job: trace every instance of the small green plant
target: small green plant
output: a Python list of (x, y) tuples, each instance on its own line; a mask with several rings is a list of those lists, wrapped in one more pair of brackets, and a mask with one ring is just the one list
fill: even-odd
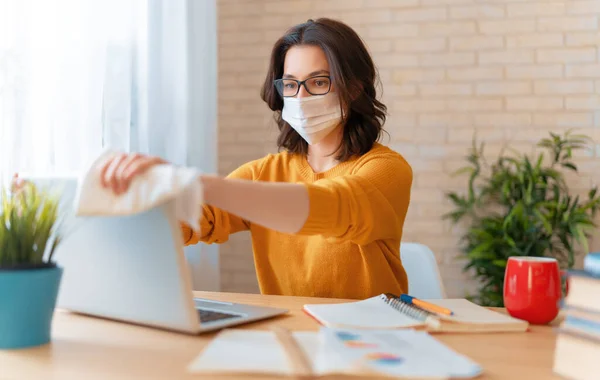
[(466, 194), (451, 192), (446, 194), (454, 209), (443, 217), (455, 223), (465, 223), (467, 228), (461, 239), (461, 250), (466, 260), (465, 271), (472, 271), (480, 284), (477, 294), (469, 298), (484, 306), (503, 306), (503, 286), (505, 270), (508, 258), (512, 256), (543, 256), (556, 258), (562, 268), (573, 268), (576, 253), (588, 251), (589, 231), (595, 227), (594, 218), (600, 206), (600, 198), (597, 187), (590, 188), (587, 198), (570, 194), (563, 171), (577, 172), (577, 167), (572, 159), (574, 150), (587, 148), (590, 141), (587, 136), (573, 134), (569, 131), (562, 136), (550, 132), (550, 137), (542, 139), (537, 145), (548, 153), (548, 157), (542, 152), (533, 159), (528, 155), (515, 152), (509, 155), (502, 152), (493, 164), (489, 165), (483, 157), (484, 145), (474, 142), (472, 149), (467, 157), (468, 165), (460, 170), (456, 174), (469, 174)]
[[(2, 188), (0, 195), (0, 268), (37, 266), (46, 264), (50, 266), (54, 251), (60, 242), (60, 236), (56, 233), (58, 214), (58, 198), (45, 191), (39, 190), (33, 183), (25, 182), (18, 190), (12, 191)], [(47, 248), (49, 251), (44, 259)]]

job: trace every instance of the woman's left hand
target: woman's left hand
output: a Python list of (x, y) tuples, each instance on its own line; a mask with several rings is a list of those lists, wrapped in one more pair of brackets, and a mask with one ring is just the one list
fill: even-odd
[(101, 174), (101, 182), (104, 187), (111, 188), (115, 194), (119, 194), (125, 192), (128, 188), (133, 178), (143, 173), (154, 166), (167, 163), (164, 159), (154, 156), (150, 156), (137, 153), (127, 154), (123, 153), (109, 159), (102, 165)]

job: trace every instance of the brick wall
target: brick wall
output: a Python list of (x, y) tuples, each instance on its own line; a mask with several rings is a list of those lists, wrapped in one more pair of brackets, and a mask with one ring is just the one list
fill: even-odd
[[(474, 131), (487, 145), (489, 154), (496, 154), (506, 141), (522, 151), (533, 152), (533, 143), (551, 131), (560, 132), (576, 126), (600, 142), (600, 1), (496, 0), (218, 0), (219, 30), (219, 169), (223, 175), (247, 161), (274, 151), (275, 126), (270, 122), (271, 115), (259, 98), (259, 88), (263, 81), (271, 46), (287, 27), (320, 16), (337, 18), (351, 25), (365, 40), (379, 69), (384, 91), (382, 98), (390, 109), (386, 128), (391, 137), (383, 141), (405, 156), (412, 166), (415, 174), (412, 199), (403, 240), (427, 243), (434, 251), (441, 266), (443, 278), (450, 295), (461, 296), (474, 285), (461, 272), (461, 262), (456, 260), (457, 232), (439, 218), (449, 207), (442, 194), (447, 190), (464, 187), (464, 180), (449, 177), (449, 173), (465, 163), (462, 158), (469, 147)], [(224, 291), (257, 292), (257, 288), (248, 234), (239, 234), (222, 247), (222, 287)], [(583, 189), (600, 179), (600, 148), (578, 157), (583, 176), (572, 180), (573, 187)]]

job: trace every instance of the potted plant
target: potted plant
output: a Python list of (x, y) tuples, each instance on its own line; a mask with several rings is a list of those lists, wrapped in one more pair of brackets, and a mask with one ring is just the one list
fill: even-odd
[(443, 217), (455, 223), (463, 223), (467, 225), (461, 238), (461, 250), (466, 261), (464, 271), (471, 271), (479, 282), (478, 293), (470, 298), (481, 305), (490, 306), (503, 306), (503, 285), (507, 259), (511, 256), (544, 256), (556, 258), (563, 269), (572, 268), (575, 262), (575, 255), (580, 252), (588, 252), (589, 230), (595, 226), (594, 218), (600, 206), (600, 198), (597, 187), (590, 188), (586, 198), (571, 194), (563, 171), (577, 172), (577, 167), (572, 159), (574, 150), (587, 148), (590, 140), (587, 136), (575, 135), (568, 131), (563, 136), (552, 133), (537, 144), (542, 151), (535, 158), (516, 152), (509, 154), (500, 153), (499, 157), (490, 166), (483, 157), (484, 144), (479, 145), (474, 141), (472, 149), (467, 157), (468, 165), (460, 170), (456, 174), (469, 174), (466, 193), (448, 192), (447, 197), (453, 205), (453, 210)]
[(38, 189), (32, 183), (24, 182), (10, 190), (2, 188), (0, 194), (0, 349), (9, 349), (29, 347), (48, 343), (50, 339), (50, 329), (62, 273), (62, 269), (52, 261), (52, 256), (60, 241), (57, 231), (58, 198)]

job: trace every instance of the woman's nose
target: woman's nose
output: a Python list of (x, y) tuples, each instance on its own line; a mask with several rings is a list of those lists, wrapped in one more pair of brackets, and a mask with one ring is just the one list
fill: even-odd
[(298, 98), (308, 97), (312, 95), (306, 90), (306, 89), (304, 85), (301, 85), (299, 89), (299, 91), (297, 95)]

